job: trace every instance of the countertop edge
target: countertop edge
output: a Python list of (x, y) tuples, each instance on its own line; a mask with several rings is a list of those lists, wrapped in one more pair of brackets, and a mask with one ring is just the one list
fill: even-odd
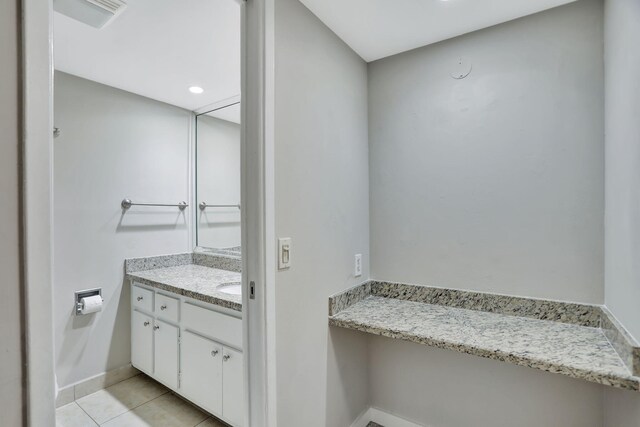
[(134, 271), (126, 274), (125, 278), (131, 282), (131, 283), (136, 282), (161, 290), (184, 296), (190, 298), (207, 303), (230, 309), (235, 311), (242, 312), (242, 304), (199, 293), (164, 283), (152, 280), (142, 277), (136, 275)]
[(571, 368), (565, 365), (549, 363), (537, 359), (518, 356), (498, 350), (491, 351), (475, 347), (422, 336), (403, 331), (395, 331), (390, 329), (371, 326), (363, 322), (342, 320), (329, 316), (329, 325), (358, 331), (394, 339), (398, 339), (438, 348), (481, 357), (536, 369), (547, 372), (561, 374), (572, 378), (585, 380), (603, 385), (634, 391), (640, 391), (640, 377), (621, 377), (614, 375), (607, 375), (583, 369)]

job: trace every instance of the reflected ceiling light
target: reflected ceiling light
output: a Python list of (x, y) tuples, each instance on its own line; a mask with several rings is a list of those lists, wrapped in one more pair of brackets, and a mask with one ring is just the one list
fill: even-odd
[(192, 93), (196, 94), (200, 94), (204, 92), (204, 89), (198, 86), (191, 86), (190, 88), (189, 86), (189, 91)]

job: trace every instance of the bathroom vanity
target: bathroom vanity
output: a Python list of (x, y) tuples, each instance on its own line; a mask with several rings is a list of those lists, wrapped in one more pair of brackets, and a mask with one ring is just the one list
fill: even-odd
[[(240, 133), (239, 116), (239, 97), (227, 106), (233, 111), (220, 118), (221, 108), (197, 116), (196, 150), (195, 157), (197, 190), (191, 203), (184, 202), (176, 206), (183, 212), (190, 205), (197, 207), (195, 224), (196, 252), (125, 260), (125, 271), (131, 290), (131, 362), (133, 366), (198, 406), (233, 426), (242, 426), (244, 414), (244, 392), (242, 339), (241, 257), (240, 242)], [(122, 203), (123, 213), (137, 204), (126, 198)], [(155, 205), (142, 203), (145, 209)]]
[[(195, 254), (180, 255), (127, 260), (125, 270), (131, 285), (131, 355), (132, 365), (143, 372), (217, 417), (234, 426), (241, 426), (243, 418), (243, 377), (242, 320), (240, 286), (240, 273), (210, 266), (194, 264), (199, 261)], [(209, 259), (217, 259), (228, 264), (229, 260), (215, 257)]]

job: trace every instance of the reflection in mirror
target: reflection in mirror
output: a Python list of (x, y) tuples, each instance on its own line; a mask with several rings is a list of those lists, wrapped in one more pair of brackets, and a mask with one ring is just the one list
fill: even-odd
[(196, 196), (197, 212), (196, 223), (197, 245), (200, 249), (240, 258), (241, 227), (240, 211), (240, 104), (236, 103), (231, 105), (197, 116), (196, 131)]

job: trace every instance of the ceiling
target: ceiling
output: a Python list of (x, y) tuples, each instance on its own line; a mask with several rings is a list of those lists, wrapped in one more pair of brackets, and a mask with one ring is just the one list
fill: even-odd
[(241, 123), (241, 113), (240, 102), (232, 105), (212, 111), (205, 113), (206, 115), (239, 124)]
[[(56, 12), (54, 18), (54, 44), (55, 68), (62, 71), (190, 110), (201, 110), (207, 106), (240, 94), (240, 8), (238, 2), (231, 0), (129, 0), (126, 10), (101, 29), (94, 28)], [(371, 61), (574, 1), (569, 0), (300, 0), (366, 61)], [(239, 106), (224, 112), (227, 120), (238, 121)], [(205, 91), (201, 94), (193, 94), (187, 89), (191, 86), (201, 86)]]
[[(174, 105), (190, 110), (195, 110), (207, 105), (238, 95), (240, 91), (240, 8), (238, 2), (231, 0), (129, 0), (126, 10), (101, 29), (94, 28), (56, 12), (54, 18), (54, 47), (55, 69)], [(189, 93), (189, 86), (201, 86), (205, 91), (200, 95)]]
[(467, 33), (571, 2), (576, 0), (383, 0), (299, 0), (304, 4), (356, 52), (368, 62)]

